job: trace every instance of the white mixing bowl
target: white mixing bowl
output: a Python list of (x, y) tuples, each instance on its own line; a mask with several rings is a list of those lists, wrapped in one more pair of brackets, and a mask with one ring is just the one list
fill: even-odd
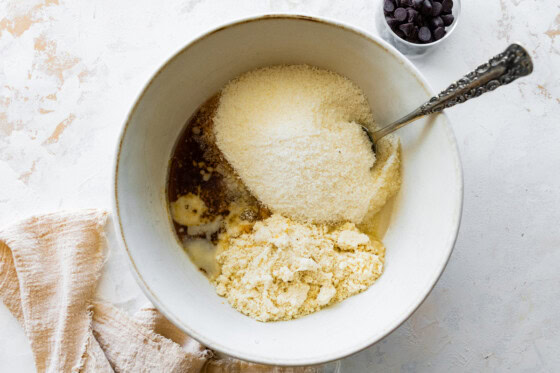
[(205, 345), (228, 355), (251, 361), (279, 365), (301, 365), (316, 364), (345, 357), (377, 342), (406, 320), (427, 296), (441, 274), (450, 256), (459, 227), (462, 204), (462, 172), (456, 144), (446, 116), (441, 115), (414, 123), (401, 130), (403, 185), (397, 197), (390, 226), (384, 238), (387, 249), (385, 273), (366, 291), (329, 308), (294, 321), (261, 323), (239, 313), (217, 294), (212, 285), (192, 263), (175, 238), (166, 200), (166, 178), (172, 149), (185, 123), (197, 108), (235, 76), (258, 67), (277, 64), (310, 64), (337, 72), (356, 82), (367, 96), (378, 123), (386, 123), (416, 107), (433, 94), (421, 74), (397, 51), (381, 40), (349, 26), (308, 17), (289, 15), (275, 15), (249, 19), (226, 25), (195, 40), (170, 59), (147, 84), (130, 113), (122, 131), (115, 162), (114, 215), (118, 233), (129, 256), (136, 278), (150, 300), (172, 322)]

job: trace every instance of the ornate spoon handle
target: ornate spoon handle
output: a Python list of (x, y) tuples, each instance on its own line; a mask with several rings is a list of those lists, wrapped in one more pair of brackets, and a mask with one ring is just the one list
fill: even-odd
[(492, 91), (501, 86), (506, 85), (521, 77), (528, 75), (533, 71), (533, 64), (531, 58), (525, 49), (521, 46), (517, 44), (511, 44), (505, 51), (494, 57), (451, 85), (437, 96), (433, 97), (428, 101), (411, 113), (402, 118), (371, 134), (375, 143), (386, 135), (421, 117), (431, 114), (440, 112), (446, 108), (449, 108), (477, 97), (487, 92)]

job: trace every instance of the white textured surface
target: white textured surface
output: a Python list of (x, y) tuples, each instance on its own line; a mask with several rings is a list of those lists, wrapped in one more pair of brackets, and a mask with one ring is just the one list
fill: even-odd
[[(560, 278), (558, 267), (560, 260), (560, 76), (560, 6), (556, 0), (464, 0), (461, 22), (449, 41), (432, 55), (415, 62), (437, 91), (513, 41), (520, 41), (534, 54), (535, 74), (474, 102), (449, 111), (462, 154), (465, 177), (465, 199), (463, 221), (457, 244), (446, 271), (428, 299), (402, 327), (378, 344), (342, 362), (344, 372), (391, 371), (557, 371), (560, 367)], [(101, 1), (13, 0), (0, 2), (0, 227), (32, 213), (87, 206), (110, 207), (110, 175), (114, 147), (123, 119), (143, 84), (169, 55), (206, 30), (241, 17), (271, 12), (303, 13), (337, 19), (376, 33), (372, 16), (378, 0), (270, 0), (218, 1), (214, 0), (168, 1)], [(132, 311), (145, 302), (109, 232), (111, 253), (99, 291), (100, 296)], [(25, 336), (4, 306), (0, 306), (0, 371), (33, 371), (33, 361)]]

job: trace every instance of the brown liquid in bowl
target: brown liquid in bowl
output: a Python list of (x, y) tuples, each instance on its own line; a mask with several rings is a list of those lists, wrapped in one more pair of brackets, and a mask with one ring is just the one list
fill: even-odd
[[(261, 220), (271, 215), (269, 210), (262, 206), (247, 190), (223, 156), (215, 143), (212, 119), (219, 101), (219, 95), (216, 95), (203, 104), (189, 120), (179, 138), (170, 161), (167, 188), (168, 200), (170, 204), (182, 196), (191, 193), (201, 198), (208, 209), (201, 218), (211, 221), (219, 216), (226, 217), (230, 214), (230, 207), (233, 202), (240, 204), (245, 208), (239, 218), (249, 221)], [(199, 238), (208, 239), (204, 234), (194, 235), (188, 234), (188, 228), (174, 221), (174, 227), (180, 241), (185, 247), (188, 240)], [(219, 234), (224, 231), (223, 225), (219, 230), (211, 235), (210, 240), (214, 246), (217, 242)], [(201, 268), (192, 255), (190, 256), (203, 272), (208, 272)]]

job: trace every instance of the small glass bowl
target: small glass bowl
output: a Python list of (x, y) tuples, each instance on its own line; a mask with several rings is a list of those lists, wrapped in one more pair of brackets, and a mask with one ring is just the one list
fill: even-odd
[(461, 13), (461, 0), (453, 0), (454, 4), (452, 12), (454, 19), (453, 23), (450, 26), (446, 27), (446, 35), (442, 38), (434, 42), (423, 44), (411, 43), (399, 37), (389, 26), (385, 18), (383, 7), (384, 0), (377, 0), (380, 4), (377, 10), (376, 19), (376, 26), (379, 33), (382, 38), (387, 41), (402, 53), (410, 57), (420, 57), (432, 51), (438, 46), (448, 39), (456, 27)]

